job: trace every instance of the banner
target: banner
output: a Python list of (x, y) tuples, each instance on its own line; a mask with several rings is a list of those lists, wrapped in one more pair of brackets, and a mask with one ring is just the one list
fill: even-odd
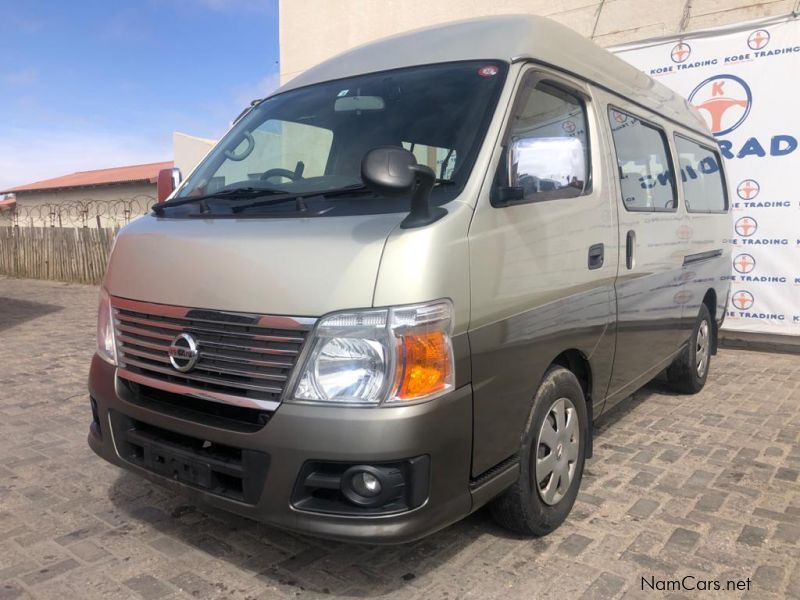
[(733, 219), (732, 235), (724, 242), (733, 246), (731, 272), (732, 290), (724, 327), (728, 330), (777, 334), (800, 335), (800, 129), (800, 109), (797, 104), (800, 91), (800, 19), (789, 16), (741, 24), (732, 27), (692, 33), (679, 37), (618, 46), (610, 50), (663, 84), (684, 96), (700, 111), (717, 139), (725, 161)]

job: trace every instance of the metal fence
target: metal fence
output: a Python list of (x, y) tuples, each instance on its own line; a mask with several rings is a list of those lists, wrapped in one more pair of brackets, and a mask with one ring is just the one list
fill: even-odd
[(12, 210), (0, 212), (0, 226), (35, 227), (70, 227), (119, 228), (139, 216), (146, 214), (155, 201), (153, 197), (143, 195), (131, 198), (106, 201), (90, 199), (60, 203), (22, 204), (18, 201), (16, 207)]
[(147, 212), (156, 199), (148, 196), (138, 196), (133, 198), (108, 201), (90, 200), (50, 204), (18, 205), (13, 210), (0, 212), (0, 275), (96, 284), (102, 281), (113, 240), (119, 228)]

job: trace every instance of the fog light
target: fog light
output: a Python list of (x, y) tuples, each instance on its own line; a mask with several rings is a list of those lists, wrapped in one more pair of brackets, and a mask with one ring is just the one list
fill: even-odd
[(368, 465), (356, 465), (346, 470), (341, 479), (341, 492), (348, 500), (354, 504), (365, 507), (379, 506), (387, 500), (386, 495), (390, 491), (387, 486), (386, 475), (382, 472), (381, 468)]
[(354, 489), (359, 495), (370, 498), (380, 495), (382, 490), (382, 486), (380, 481), (374, 474), (364, 471), (362, 471), (353, 476), (351, 481)]

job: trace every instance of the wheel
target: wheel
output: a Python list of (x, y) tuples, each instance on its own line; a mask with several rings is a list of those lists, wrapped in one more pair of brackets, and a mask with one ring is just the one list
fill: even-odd
[(688, 344), (667, 369), (667, 379), (674, 390), (681, 393), (692, 394), (699, 392), (704, 386), (708, 375), (710, 362), (713, 330), (712, 320), (707, 306), (702, 304)]
[(527, 535), (542, 536), (552, 532), (562, 524), (570, 512), (577, 496), (583, 472), (588, 428), (588, 416), (583, 391), (575, 375), (563, 367), (555, 366), (548, 370), (534, 398), (531, 416), (523, 436), (520, 453), (520, 473), (518, 481), (490, 504), (491, 513), (499, 524), (515, 532)]
[(698, 392), (704, 387), (708, 374), (710, 364), (713, 329), (711, 316), (706, 305), (702, 303), (692, 333), (687, 345), (667, 369), (667, 378), (672, 388), (680, 393), (693, 394)]

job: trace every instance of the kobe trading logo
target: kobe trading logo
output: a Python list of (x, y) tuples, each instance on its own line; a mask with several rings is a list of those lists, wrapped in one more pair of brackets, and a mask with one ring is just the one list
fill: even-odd
[(747, 40), (748, 47), (753, 50), (759, 50), (767, 46), (771, 37), (769, 32), (763, 28), (752, 32), (749, 36)]
[(747, 274), (754, 270), (756, 262), (752, 255), (743, 253), (736, 256), (733, 261), (733, 267), (738, 273)]
[(689, 95), (689, 100), (704, 116), (713, 134), (717, 136), (725, 135), (733, 131), (743, 123), (750, 112), (752, 105), (752, 93), (748, 84), (738, 76), (723, 74), (710, 77), (699, 84)]
[(744, 217), (737, 219), (734, 225), (735, 230), (738, 235), (744, 237), (750, 237), (757, 231), (758, 225), (756, 220), (751, 217)]
[(750, 179), (746, 179), (738, 184), (736, 191), (738, 196), (743, 200), (752, 200), (760, 193), (760, 186), (757, 181)]
[(742, 290), (735, 293), (732, 298), (732, 302), (734, 306), (740, 310), (746, 310), (752, 307), (754, 303), (754, 298), (753, 294), (746, 290)]
[(673, 47), (671, 51), (670, 56), (673, 62), (678, 63), (682, 63), (686, 61), (691, 54), (691, 46), (688, 44), (682, 42), (677, 44)]

